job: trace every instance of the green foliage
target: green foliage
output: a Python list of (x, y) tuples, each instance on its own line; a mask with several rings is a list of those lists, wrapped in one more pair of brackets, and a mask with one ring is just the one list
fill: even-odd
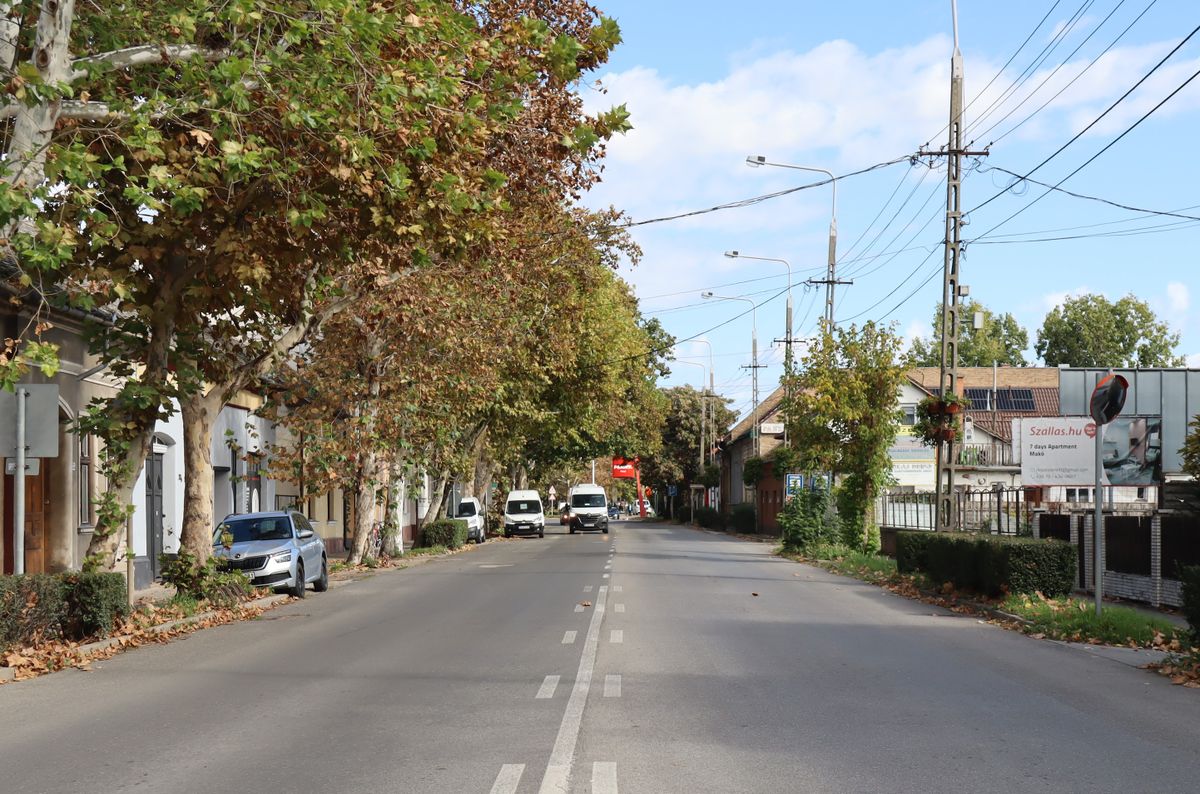
[(468, 535), (468, 526), (466, 521), (462, 519), (442, 519), (427, 524), (422, 528), (421, 537), (422, 546), (443, 546), (449, 549), (458, 549), (466, 543)]
[(1069, 298), (1047, 315), (1038, 334), (1036, 350), (1047, 366), (1098, 367), (1175, 367), (1184, 364), (1183, 358), (1174, 352), (1180, 341), (1180, 333), (1172, 332), (1168, 324), (1159, 320), (1148, 304), (1130, 294), (1113, 303), (1101, 295), (1084, 295)]
[(744, 460), (742, 473), (743, 483), (748, 487), (755, 487), (763, 479), (765, 467), (765, 462), (763, 458), (759, 457), (751, 457)]
[(202, 565), (188, 549), (181, 549), (178, 555), (163, 555), (161, 559), (163, 580), (176, 588), (177, 592), (198, 600), (203, 600), (216, 607), (229, 608), (244, 600), (253, 590), (248, 578), (240, 572), (224, 569), (219, 558), (209, 556)]
[(752, 504), (742, 503), (733, 506), (730, 512), (730, 524), (729, 528), (733, 531), (744, 534), (751, 534), (756, 532), (757, 527), (755, 507)]
[(889, 450), (897, 434), (899, 414), (895, 401), (906, 369), (899, 357), (901, 342), (891, 328), (869, 323), (862, 326), (824, 327), (820, 336), (807, 346), (796, 373), (787, 379), (790, 386), (784, 411), (791, 441), (806, 471), (827, 471), (841, 476), (836, 501), (849, 546), (871, 552), (878, 546), (877, 530), (872, 527), (874, 497), (887, 482), (893, 468)]
[(93, 574), (70, 572), (63, 574), (41, 574), (0, 577), (0, 650), (44, 640), (64, 639), (77, 640), (109, 633), (118, 622), (128, 614), (124, 576), (118, 573)]
[[(736, 417), (728, 407), (728, 401), (720, 396), (697, 390), (690, 385), (660, 389), (666, 408), (665, 416), (657, 432), (661, 438), (661, 445), (656, 453), (642, 457), (641, 466), (643, 482), (654, 484), (660, 488), (672, 485), (683, 486), (681, 490), (694, 483), (703, 484), (709, 487), (719, 484), (720, 470), (710, 464), (701, 470), (697, 452), (701, 445), (702, 417), (706, 409), (715, 414), (716, 436), (723, 435)], [(706, 442), (711, 440), (712, 426), (705, 431)]]
[(121, 574), (113, 572), (86, 573), (82, 572), (73, 572), (60, 575), (64, 585), (63, 591), (66, 607), (66, 618), (65, 635), (72, 637), (102, 636), (109, 634), (115, 626), (129, 614), (129, 608), (126, 578)]
[(957, 442), (961, 439), (963, 430), (963, 411), (970, 407), (972, 401), (950, 392), (945, 397), (929, 396), (921, 400), (916, 407), (916, 418), (911, 430), (912, 434), (926, 446), (937, 447), (942, 441), (951, 440)]
[(1076, 550), (1072, 545), (1054, 540), (1041, 540), (960, 533), (902, 531), (897, 533), (897, 568), (903, 572), (924, 571), (935, 584), (948, 582), (959, 588), (994, 595), (1001, 593), (1040, 593), (1049, 597), (1064, 595), (1073, 589), (1076, 572)]
[(781, 444), (770, 453), (774, 473), (777, 479), (784, 480), (786, 474), (800, 472), (803, 465), (800, 454), (796, 449), (788, 445)]
[(725, 515), (715, 508), (706, 506), (696, 508), (695, 515), (697, 523), (703, 528), (710, 529), (725, 530)]
[[(993, 362), (1003, 365), (1016, 366), (1025, 366), (1024, 352), (1029, 346), (1028, 333), (1011, 314), (996, 315), (979, 302), (969, 298), (959, 304), (960, 328), (958, 353), (959, 365), (974, 367), (992, 366)], [(919, 337), (913, 340), (911, 353), (913, 365), (938, 367), (941, 363), (941, 345), (942, 305), (940, 301), (936, 306), (932, 325), (933, 333), (929, 341)], [(983, 312), (983, 325), (979, 330), (974, 327), (973, 319), (976, 312)]]
[(707, 488), (717, 487), (720, 483), (721, 471), (718, 465), (710, 463), (706, 465), (698, 483), (703, 485)]
[(689, 504), (684, 503), (679, 505), (675, 508), (673, 518), (676, 523), (690, 523), (692, 518), (692, 511)]
[(832, 512), (830, 495), (823, 482), (819, 479), (815, 488), (802, 490), (789, 498), (777, 519), (782, 529), (784, 549), (788, 551), (807, 553), (816, 545), (836, 543), (842, 538), (836, 517)]
[(1181, 573), (1183, 603), (1182, 607), (1185, 616), (1191, 628), (1196, 642), (1200, 644), (1200, 566), (1187, 566), (1182, 568)]
[(64, 598), (64, 585), (60, 577), (41, 574), (13, 576), (0, 576), (0, 651), (33, 642), (40, 638), (52, 639), (60, 636), (66, 615), (66, 606)]
[(1196, 415), (1188, 425), (1188, 432), (1183, 446), (1179, 451), (1181, 458), (1181, 468), (1183, 472), (1191, 476), (1193, 480), (1200, 481), (1200, 415)]
[(1110, 644), (1127, 646), (1131, 644), (1147, 647), (1154, 646), (1158, 634), (1167, 644), (1175, 639), (1185, 640), (1184, 631), (1168, 620), (1150, 615), (1135, 609), (1106, 604), (1101, 615), (1097, 617), (1092, 600), (1069, 598), (1046, 598), (1033, 594), (1012, 594), (1005, 599), (1001, 607), (1006, 612), (1019, 616), (1031, 623), (1024, 630), (1030, 633), (1042, 634), (1050, 638), (1080, 642), (1094, 640)]
[(438, 556), (446, 553), (450, 550), (442, 545), (433, 545), (431, 546), (424, 546), (411, 549), (404, 556)]

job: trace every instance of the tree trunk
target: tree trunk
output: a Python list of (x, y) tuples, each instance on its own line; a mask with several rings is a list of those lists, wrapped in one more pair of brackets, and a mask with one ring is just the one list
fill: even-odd
[(401, 463), (393, 461), (389, 467), (384, 527), (383, 551), (387, 557), (403, 555), (402, 499), (401, 486), (403, 481)]
[(181, 534), (181, 548), (194, 556), (197, 565), (203, 565), (210, 555), (215, 524), (214, 507), (214, 479), (211, 456), (214, 425), (222, 407), (224, 390), (213, 387), (204, 393), (185, 396), (181, 401), (184, 441), (183, 445), (185, 472), (184, 513)]
[(368, 450), (362, 453), (360, 472), (354, 498), (353, 539), (351, 550), (347, 562), (353, 566), (361, 563), (366, 554), (374, 519), (377, 489), (379, 485), (383, 468), (379, 454), (373, 450)]
[(423, 529), (427, 524), (437, 520), (441, 512), (446, 499), (447, 487), (450, 480), (449, 472), (443, 469), (439, 474), (430, 491), (430, 500), (425, 514), (419, 518), (418, 529)]
[[(105, 461), (105, 472), (107, 480), (107, 495), (122, 512), (121, 516), (107, 516), (105, 510), (98, 511), (97, 524), (90, 540), (84, 562), (84, 570), (114, 571), (118, 562), (116, 553), (126, 535), (124, 523), (132, 517), (132, 498), (134, 486), (151, 448), (154, 423), (152, 418), (147, 426), (143, 426), (130, 440), (128, 450), (119, 460), (113, 461), (111, 466)], [(126, 554), (133, 554), (133, 549), (127, 549)]]

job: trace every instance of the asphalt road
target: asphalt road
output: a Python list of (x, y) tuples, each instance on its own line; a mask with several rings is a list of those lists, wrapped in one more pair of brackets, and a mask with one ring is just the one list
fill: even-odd
[(663, 524), (615, 524), (611, 535), (566, 535), (491, 544), (407, 570), (385, 572), (268, 612), (261, 619), (205, 630), (166, 645), (138, 649), (94, 666), (0, 687), (0, 792), (540, 792), (1018, 792), (1193, 792), (1200, 789), (1200, 693), (1098, 655), (1005, 631), (815, 569), (770, 557), (769, 547)]

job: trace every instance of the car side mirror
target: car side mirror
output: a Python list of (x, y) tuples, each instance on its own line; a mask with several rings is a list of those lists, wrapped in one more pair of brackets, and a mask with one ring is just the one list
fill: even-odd
[(308, 539), (314, 536), (315, 532), (309, 529), (304, 529), (299, 532), (298, 537), (301, 539)]

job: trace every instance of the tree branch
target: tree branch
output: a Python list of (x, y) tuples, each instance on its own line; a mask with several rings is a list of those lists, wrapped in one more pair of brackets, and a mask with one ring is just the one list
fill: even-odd
[(90, 56), (75, 59), (72, 63), (73, 68), (69, 78), (71, 83), (89, 76), (88, 65), (99, 65), (111, 70), (118, 70), (148, 64), (163, 64), (198, 57), (211, 62), (222, 60), (228, 55), (228, 50), (219, 50), (187, 44), (182, 45), (149, 44), (130, 47)]

